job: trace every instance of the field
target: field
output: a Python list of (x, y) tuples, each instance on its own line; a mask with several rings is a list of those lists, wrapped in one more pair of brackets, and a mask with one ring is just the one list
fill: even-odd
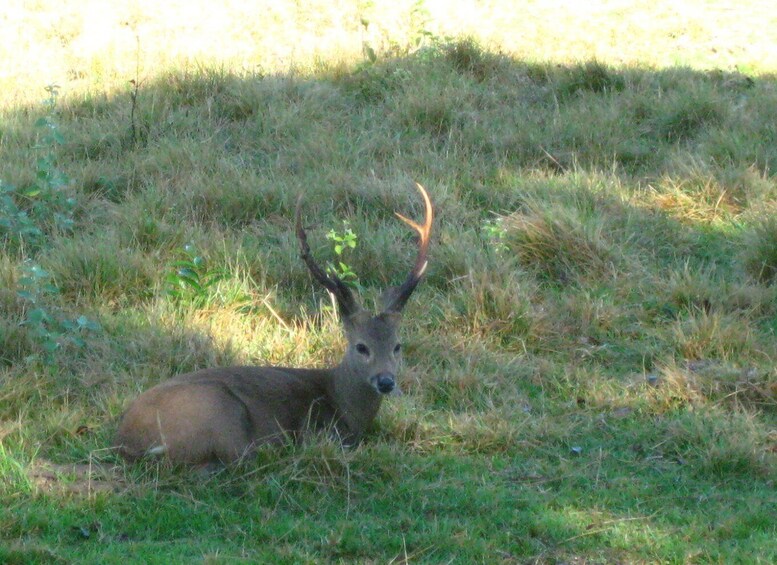
[[(602, 0), (575, 7), (551, 0), (468, 2), (220, 2), (63, 2), (11, 0), (0, 23), (0, 563), (777, 563), (777, 15), (771, 2), (651, 2)], [(415, 180), (428, 188), (437, 212), (427, 274), (404, 312), (402, 396), (389, 398), (362, 446), (348, 451), (323, 436), (284, 449), (265, 449), (246, 463), (207, 476), (155, 461), (126, 465), (110, 447), (121, 412), (140, 392), (177, 373), (230, 363), (324, 366), (338, 362), (344, 342), (328, 298), (300, 261), (293, 226), (294, 205), (302, 193), (315, 256), (353, 269), (367, 306), (409, 271), (415, 254), (414, 237), (393, 214), (420, 215)], [(355, 234), (356, 247), (336, 256), (330, 231)]]

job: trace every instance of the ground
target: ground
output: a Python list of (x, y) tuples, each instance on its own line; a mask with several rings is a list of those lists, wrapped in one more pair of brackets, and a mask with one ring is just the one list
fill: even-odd
[[(0, 472), (0, 562), (141, 562), (509, 562), (532, 563), (774, 562), (777, 452), (777, 215), (777, 80), (777, 15), (768, 2), (656, 2), (604, 1), (573, 7), (557, 2), (347, 2), (277, 3), (152, 3), (11, 2), (0, 19)], [(415, 181), (428, 188), (437, 213), (427, 275), (404, 311), (402, 397), (388, 399), (362, 446), (346, 451), (326, 438), (260, 452), (254, 460), (214, 474), (196, 474), (158, 462), (124, 464), (111, 447), (120, 412), (143, 390), (181, 371), (235, 363), (322, 366), (338, 362), (344, 342), (328, 299), (300, 261), (292, 223), (297, 196), (304, 192), (310, 242), (323, 263), (353, 271), (366, 305), (409, 272), (416, 249), (412, 234), (394, 215), (419, 216)], [(337, 238), (352, 238), (356, 245), (335, 253)]]

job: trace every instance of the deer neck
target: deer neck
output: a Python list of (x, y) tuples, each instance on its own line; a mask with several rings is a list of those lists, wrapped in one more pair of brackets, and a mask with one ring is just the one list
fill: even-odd
[(382, 396), (363, 378), (345, 364), (341, 364), (332, 370), (331, 390), (330, 394), (338, 411), (348, 428), (348, 439), (352, 442), (357, 442), (376, 416), (382, 401)]

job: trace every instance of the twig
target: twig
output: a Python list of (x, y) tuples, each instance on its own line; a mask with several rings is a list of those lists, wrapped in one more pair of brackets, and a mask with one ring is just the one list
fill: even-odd
[(290, 331), (289, 327), (283, 319), (271, 305), (268, 300), (270, 295), (269, 294), (262, 298), (262, 303), (285, 330)]
[(658, 514), (656, 513), (646, 516), (642, 516), (625, 518), (621, 518), (604, 521), (599, 524), (600, 528), (589, 530), (580, 534), (568, 538), (559, 543), (564, 544), (579, 538), (590, 536), (605, 532), (610, 528), (606, 527), (601, 527), (625, 522), (647, 520), (652, 518)]
[(137, 146), (139, 140), (138, 137), (138, 129), (136, 121), (136, 113), (139, 89), (141, 82), (139, 78), (140, 60), (140, 40), (138, 35), (136, 33), (136, 66), (134, 79), (130, 80), (129, 82), (133, 89), (130, 91), (131, 105), (131, 114), (130, 118), (131, 124), (131, 138), (133, 146)]

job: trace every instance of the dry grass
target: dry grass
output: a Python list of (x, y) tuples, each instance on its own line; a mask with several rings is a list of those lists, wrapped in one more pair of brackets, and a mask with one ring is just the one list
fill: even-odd
[(743, 260), (748, 273), (757, 280), (767, 283), (774, 283), (777, 279), (777, 222), (772, 210), (767, 209), (764, 213), (755, 219), (753, 230), (745, 243), (744, 256)]
[[(750, 2), (746, 11), (722, 1), (673, 3), (665, 0), (644, 8), (638, 3), (620, 0), (604, 0), (560, 9), (558, 2), (528, 2), (521, 7), (501, 2), (485, 3), (401, 0), (390, 4), (324, 0), (302, 4), (230, 1), (216, 9), (207, 2), (166, 2), (162, 4), (141, 0), (114, 4), (92, 1), (87, 6), (75, 0), (62, 2), (10, 0), (0, 23), (0, 60), (5, 61), (0, 76), (3, 106), (36, 103), (40, 97), (33, 86), (55, 83), (74, 95), (128, 90), (129, 79), (150, 80), (171, 69), (219, 66), (247, 73), (284, 73), (298, 68), (309, 69), (324, 61), (352, 63), (363, 59), (365, 43), (378, 53), (413, 50), (430, 35), (472, 37), (483, 45), (510, 54), (560, 62), (597, 60), (620, 66), (650, 64), (660, 68), (677, 65), (726, 71), (769, 72), (777, 66), (774, 48), (777, 21), (769, 1)], [(472, 58), (463, 57), (465, 65), (472, 65)]]
[[(777, 18), (770, 2), (662, 2), (601, 1), (577, 4), (553, 2), (307, 2), (152, 3), (140, 0), (127, 3), (9, 2), (0, 18), (0, 180), (0, 500), (8, 511), (0, 515), (1, 562), (144, 560), (294, 562), (462, 561), (713, 562), (775, 560), (774, 506), (777, 297), (774, 225)], [(334, 256), (324, 233), (348, 220), (359, 241), (348, 262), (359, 275), (367, 304), (406, 274), (415, 250), (411, 235), (392, 212), (415, 216), (414, 179), (428, 186), (438, 213), (429, 270), (405, 314), (403, 397), (389, 399), (365, 445), (348, 453), (324, 437), (298, 447), (262, 451), (255, 460), (204, 478), (157, 463), (126, 466), (108, 448), (120, 411), (138, 392), (174, 374), (208, 366), (244, 363), (317, 366), (335, 363), (343, 346), (337, 322), (298, 257), (291, 220), (297, 195), (304, 192), (313, 252), (324, 261)], [(186, 244), (224, 279), (200, 292), (169, 293), (175, 262), (187, 258)], [(54, 107), (40, 104), (49, 83), (60, 86)], [(27, 283), (33, 262), (49, 275)], [(74, 322), (84, 316), (100, 323), (89, 332)]]

